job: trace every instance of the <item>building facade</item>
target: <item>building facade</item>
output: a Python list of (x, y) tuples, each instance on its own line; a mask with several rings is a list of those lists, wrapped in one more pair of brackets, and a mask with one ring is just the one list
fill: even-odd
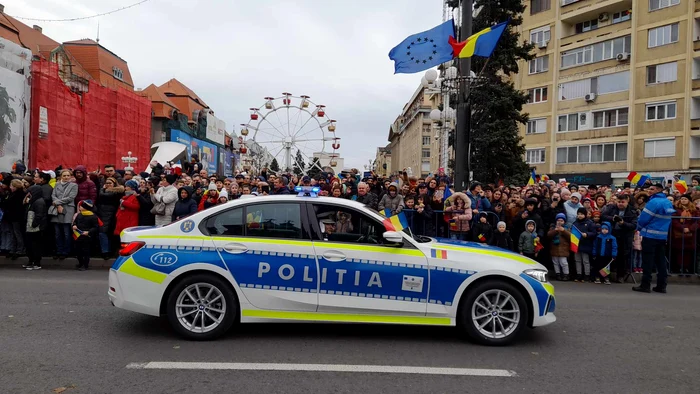
[(527, 150), (526, 160), (538, 173), (581, 182), (596, 183), (613, 182), (619, 185), (630, 171), (649, 173), (654, 177), (669, 177), (676, 173), (700, 172), (700, 0), (528, 0), (520, 32), (524, 38), (535, 44), (535, 59), (521, 64), (520, 72), (514, 78), (517, 87), (530, 95), (530, 101), (522, 110), (530, 114), (530, 122), (521, 128)]
[(376, 174), (380, 176), (385, 177), (391, 173), (391, 165), (392, 157), (390, 147), (386, 146), (387, 147), (378, 147), (376, 152), (375, 159), (373, 163), (373, 168)]

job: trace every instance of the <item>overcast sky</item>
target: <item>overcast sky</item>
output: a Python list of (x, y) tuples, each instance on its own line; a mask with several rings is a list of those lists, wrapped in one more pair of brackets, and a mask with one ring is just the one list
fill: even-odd
[[(101, 44), (127, 61), (136, 87), (144, 88), (151, 83), (159, 85), (174, 77), (193, 89), (227, 124), (227, 130), (239, 130), (239, 124), (248, 121), (250, 107), (263, 105), (265, 96), (280, 96), (282, 92), (310, 95), (313, 102), (327, 105), (327, 114), (338, 121), (336, 134), (341, 138), (341, 156), (345, 158), (345, 166), (360, 168), (375, 156), (376, 146), (386, 146), (389, 127), (417, 87), (423, 73), (393, 75), (393, 64), (386, 54), (406, 36), (434, 27), (442, 21), (442, 0), (245, 0), (150, 0), (142, 5), (107, 16), (74, 22), (39, 22), (22, 20), (26, 25), (40, 24), (45, 34), (59, 42), (96, 37), (99, 19)], [(52, 19), (94, 15), (134, 3), (138, 0), (1, 0), (8, 15)]]

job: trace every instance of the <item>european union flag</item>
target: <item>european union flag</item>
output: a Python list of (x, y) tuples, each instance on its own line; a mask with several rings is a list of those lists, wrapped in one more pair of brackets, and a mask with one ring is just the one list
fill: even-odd
[(434, 28), (408, 37), (390, 51), (389, 58), (395, 62), (395, 73), (414, 73), (426, 70), (446, 62), (453, 58), (453, 49), (449, 42), (450, 36), (455, 36), (453, 20), (449, 20)]

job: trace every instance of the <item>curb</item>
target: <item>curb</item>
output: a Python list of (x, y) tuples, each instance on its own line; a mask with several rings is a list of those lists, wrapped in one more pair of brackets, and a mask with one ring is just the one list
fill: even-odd
[[(77, 264), (77, 259), (74, 257), (69, 257), (63, 260), (55, 260), (50, 257), (45, 257), (41, 260), (42, 267), (60, 268), (67, 269), (74, 269)], [(8, 258), (4, 257), (0, 259), (0, 267), (15, 267), (19, 268), (28, 261), (26, 257), (22, 257), (16, 260), (12, 260)], [(103, 268), (107, 269), (111, 268), (115, 261), (115, 259), (106, 260), (98, 258), (92, 258), (89, 264), (90, 268)]]

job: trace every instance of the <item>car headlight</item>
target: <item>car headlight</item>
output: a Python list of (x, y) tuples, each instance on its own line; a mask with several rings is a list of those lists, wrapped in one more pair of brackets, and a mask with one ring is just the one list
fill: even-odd
[(523, 271), (523, 273), (541, 282), (547, 282), (548, 280), (548, 271), (544, 270), (534, 269), (531, 269)]

